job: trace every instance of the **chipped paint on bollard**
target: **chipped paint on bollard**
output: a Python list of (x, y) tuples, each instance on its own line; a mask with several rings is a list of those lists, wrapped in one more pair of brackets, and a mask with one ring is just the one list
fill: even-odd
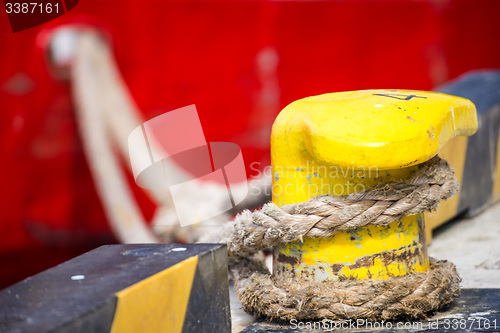
[[(310, 280), (318, 280), (348, 278), (364, 279), (369, 278), (384, 278), (406, 274), (412, 272), (425, 272), (429, 266), (423, 223), (423, 218), (421, 214), (406, 217), (399, 221), (394, 222), (385, 227), (371, 226), (336, 233), (330, 238), (305, 238), (303, 242), (296, 241), (274, 249), (274, 273), (294, 277), (299, 273), (303, 277)], [(296, 180), (297, 188), (314, 188), (314, 184), (320, 187), (321, 179), (333, 180), (336, 184), (321, 184), (327, 188), (340, 188), (339, 180), (345, 180), (345, 188), (358, 189), (369, 188), (361, 185), (370, 184), (375, 180), (381, 181), (398, 180), (411, 177), (417, 172), (418, 166), (392, 171), (378, 171), (378, 177), (371, 178), (361, 177), (357, 179), (350, 178), (332, 177), (315, 170), (314, 174), (317, 181), (313, 184), (310, 177), (297, 175), (288, 178)], [(342, 192), (336, 191), (334, 195), (344, 195), (352, 192)], [(275, 183), (274, 189), (281, 188), (279, 181)], [(304, 187), (297, 184), (301, 182), (307, 182)], [(286, 176), (279, 178), (285, 180)], [(355, 181), (355, 185), (349, 185)], [(287, 185), (293, 184), (288, 181)]]
[[(400, 90), (369, 90), (329, 94), (306, 98), (292, 103), (281, 112), (275, 122), (272, 135), (273, 200), (278, 206), (301, 202), (318, 195), (328, 194), (340, 196), (370, 188), (381, 182), (407, 180), (418, 172), (420, 164), (432, 158), (448, 140), (458, 135), (471, 135), (478, 128), (474, 105), (466, 99), (436, 93)], [(352, 230), (338, 232), (329, 238), (305, 238), (274, 249), (273, 272), (278, 275), (318, 281), (329, 279), (382, 279), (428, 270), (429, 262), (425, 239), (423, 214), (405, 217), (386, 226), (367, 226)]]

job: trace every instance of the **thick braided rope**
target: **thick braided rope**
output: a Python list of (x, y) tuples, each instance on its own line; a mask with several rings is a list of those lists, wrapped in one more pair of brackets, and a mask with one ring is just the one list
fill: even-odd
[(279, 207), (272, 202), (264, 205), (262, 209), (252, 212), (246, 210), (236, 216), (233, 223), (227, 223), (224, 227), (222, 234), (218, 234), (215, 239), (205, 237), (204, 241), (220, 241), (228, 244), (228, 252), (243, 256), (251, 255), (260, 250), (302, 239), (304, 237), (329, 237), (338, 231), (352, 229), (368, 225), (386, 225), (407, 215), (413, 215), (436, 209), (440, 201), (448, 198), (457, 193), (459, 187), (452, 169), (446, 161), (437, 156), (423, 164), (418, 174), (406, 182), (397, 182), (383, 183), (367, 190), (340, 197), (325, 195), (315, 197), (305, 202)]
[(272, 276), (263, 262), (257, 259), (230, 257), (230, 265), (235, 284), (235, 289), (245, 311), (251, 314), (272, 319), (288, 320), (293, 319), (303, 320), (308, 319), (326, 319), (330, 320), (361, 319), (375, 320), (418, 319), (424, 317), (428, 312), (436, 310), (450, 303), (460, 294), (459, 285), (461, 280), (453, 264), (449, 262), (430, 259), (430, 269), (424, 273), (416, 273), (390, 278), (386, 280), (352, 280), (315, 282)]
[(452, 263), (431, 259), (430, 269), (424, 273), (415, 273), (383, 280), (358, 280), (313, 282), (272, 276), (258, 255), (260, 250), (287, 243), (307, 237), (328, 237), (341, 230), (353, 229), (368, 225), (386, 225), (405, 216), (417, 214), (437, 208), (439, 202), (454, 195), (459, 187), (452, 169), (446, 161), (436, 157), (422, 165), (418, 174), (406, 182), (392, 182), (378, 185), (373, 188), (341, 197), (325, 195), (313, 198), (306, 202), (279, 207), (269, 202), (259, 212), (244, 211), (235, 218), (234, 223), (227, 223), (222, 233), (213, 238), (207, 237), (203, 241), (227, 242), (230, 261), (229, 266), (234, 279), (236, 292), (246, 311), (255, 315), (284, 320), (294, 319), (396, 319), (400, 317), (418, 318), (451, 302), (459, 295), (460, 278)]

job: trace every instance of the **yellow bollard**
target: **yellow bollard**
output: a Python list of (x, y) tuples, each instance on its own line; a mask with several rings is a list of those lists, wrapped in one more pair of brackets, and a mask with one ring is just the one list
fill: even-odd
[[(279, 206), (306, 201), (315, 196), (326, 194), (340, 196), (367, 189), (381, 182), (406, 180), (418, 172), (420, 164), (432, 158), (452, 138), (459, 135), (472, 135), (477, 129), (475, 106), (467, 99), (437, 93), (405, 90), (367, 90), (327, 94), (302, 99), (292, 103), (282, 110), (273, 126), (271, 141), (273, 180), (273, 202)], [(320, 281), (330, 279), (385, 279), (410, 273), (427, 271), (429, 264), (424, 228), (423, 214), (403, 218), (384, 227), (370, 226), (336, 233), (330, 238), (305, 238), (274, 249), (273, 258), (273, 272), (278, 275), (291, 277), (300, 276), (309, 280)]]

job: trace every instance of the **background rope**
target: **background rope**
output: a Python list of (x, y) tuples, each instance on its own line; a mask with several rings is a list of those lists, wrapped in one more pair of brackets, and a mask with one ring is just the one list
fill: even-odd
[(383, 280), (355, 280), (314, 282), (271, 275), (258, 252), (263, 249), (281, 245), (308, 237), (329, 237), (340, 230), (347, 230), (369, 225), (386, 225), (408, 215), (413, 215), (436, 209), (440, 201), (452, 196), (460, 189), (452, 170), (447, 162), (437, 156), (422, 165), (419, 173), (408, 181), (383, 183), (367, 190), (340, 197), (324, 195), (313, 198), (306, 202), (279, 207), (270, 202), (258, 211), (244, 211), (235, 218), (234, 223), (227, 223), (221, 233), (207, 237), (201, 241), (224, 242), (228, 245), (230, 271), (235, 281), (235, 289), (246, 311), (256, 315), (285, 320), (294, 319), (396, 319), (402, 316), (413, 318), (418, 318), (451, 302), (459, 295), (460, 278), (452, 262), (431, 260), (430, 269), (424, 273), (415, 273)]
[[(156, 204), (156, 210), (151, 222), (146, 221), (133, 194), (126, 176), (126, 171), (122, 166), (121, 159), (126, 160), (125, 166), (130, 167), (128, 155), (128, 136), (132, 130), (144, 122), (142, 115), (130, 94), (119, 70), (110, 47), (100, 32), (90, 28), (74, 27), (57, 30), (52, 37), (52, 53), (57, 52), (57, 41), (63, 33), (67, 39), (70, 29), (73, 42), (69, 47), (73, 49), (68, 68), (79, 131), (88, 164), (100, 199), (115, 236), (123, 243), (145, 243), (182, 241), (189, 243), (194, 242), (210, 228), (220, 226), (229, 219), (229, 214), (224, 214), (192, 226), (180, 227), (175, 207), (169, 189), (155, 189), (145, 190), (146, 195)], [(177, 208), (190, 212), (196, 217), (200, 211), (209, 215), (211, 210), (218, 212), (227, 195), (227, 187), (219, 184), (199, 181), (192, 181), (185, 195), (186, 200), (176, 201)], [(268, 199), (264, 193), (270, 193), (271, 177), (264, 175), (231, 187), (232, 192), (246, 192), (248, 184), (249, 195), (240, 207), (256, 207)], [(169, 169), (179, 175), (186, 172), (173, 163), (166, 161), (169, 165)], [(193, 201), (198, 203), (197, 207), (193, 207)], [(155, 151), (160, 147), (150, 147)]]

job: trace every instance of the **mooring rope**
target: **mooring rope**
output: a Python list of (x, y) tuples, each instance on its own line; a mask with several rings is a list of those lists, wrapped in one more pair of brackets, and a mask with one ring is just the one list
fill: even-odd
[(326, 238), (340, 231), (371, 225), (383, 226), (409, 215), (413, 215), (436, 209), (439, 203), (457, 193), (459, 186), (452, 170), (448, 163), (437, 156), (422, 165), (418, 174), (407, 181), (383, 183), (367, 190), (340, 197), (325, 195), (319, 196), (302, 203), (279, 207), (270, 202), (260, 210), (252, 212), (247, 210), (239, 214), (234, 221), (226, 224), (220, 233), (208, 236), (201, 241), (222, 242), (227, 243), (231, 273), (235, 282), (235, 289), (245, 310), (255, 315), (284, 320), (295, 319), (396, 319), (402, 317), (421, 318), (427, 313), (452, 302), (459, 294), (459, 284), (461, 280), (452, 263), (431, 259), (429, 271), (422, 273), (414, 273), (382, 280), (354, 280), (314, 282), (271, 275), (258, 252), (264, 249), (281, 245), (307, 237)]
[[(194, 216), (200, 212), (193, 209), (192, 202), (197, 200), (205, 204), (199, 210), (211, 217), (211, 211), (218, 211), (227, 198), (227, 187), (223, 185), (192, 181), (183, 201), (177, 201), (175, 206), (169, 189), (149, 189), (144, 192), (156, 203), (157, 208), (151, 222), (146, 221), (134, 196), (121, 163), (121, 158), (127, 161), (126, 166), (130, 168), (128, 161), (128, 136), (132, 130), (143, 123), (142, 115), (130, 94), (116, 64), (111, 48), (99, 32), (92, 28), (72, 28), (74, 38), (73, 53), (69, 68), (69, 75), (77, 122), (84, 150), (98, 194), (115, 236), (123, 243), (145, 243), (182, 241), (187, 243), (194, 242), (209, 228), (220, 225), (229, 219), (229, 214), (224, 214), (203, 222), (180, 228), (175, 209), (190, 210)], [(260, 193), (269, 193), (270, 182), (265, 175), (231, 187), (231, 191), (245, 192), (248, 186), (250, 194), (241, 206), (249, 207), (259, 205), (267, 199)], [(169, 165), (169, 170), (175, 172), (177, 179), (186, 172), (174, 163), (166, 161)], [(52, 38), (57, 38), (57, 31)], [(154, 150), (160, 148), (150, 147)]]

